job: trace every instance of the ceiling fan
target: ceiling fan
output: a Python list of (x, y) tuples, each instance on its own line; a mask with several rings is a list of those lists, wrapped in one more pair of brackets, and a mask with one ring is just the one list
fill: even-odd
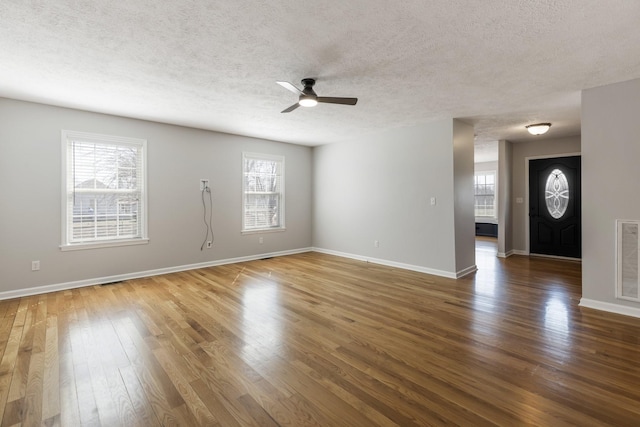
[(299, 101), (281, 112), (282, 113), (288, 113), (294, 110), (300, 106), (307, 107), (312, 107), (317, 105), (317, 103), (325, 103), (349, 105), (355, 105), (359, 99), (355, 98), (335, 97), (318, 97), (313, 88), (316, 79), (310, 78), (305, 78), (300, 81), (304, 87), (302, 91), (289, 82), (277, 81), (276, 83), (288, 90), (298, 95), (299, 95)]

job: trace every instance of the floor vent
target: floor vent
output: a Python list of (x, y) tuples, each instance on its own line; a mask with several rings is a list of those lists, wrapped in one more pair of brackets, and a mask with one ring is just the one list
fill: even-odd
[(110, 285), (119, 284), (123, 282), (121, 281), (113, 281), (115, 282), (110, 282), (101, 284), (101, 286), (106, 286)]
[(636, 301), (640, 301), (639, 288), (639, 267), (640, 263), (639, 258), (640, 250), (639, 252), (640, 243), (639, 239), (640, 221), (622, 220), (617, 220), (617, 250), (616, 257), (617, 261), (616, 298)]

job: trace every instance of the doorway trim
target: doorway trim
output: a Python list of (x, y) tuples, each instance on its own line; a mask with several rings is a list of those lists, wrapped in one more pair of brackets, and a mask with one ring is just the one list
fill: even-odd
[[(581, 156), (581, 152), (574, 152), (568, 153), (542, 155), (525, 157), (525, 197), (524, 199), (525, 207), (524, 211), (525, 219), (524, 223), (525, 227), (525, 252), (521, 255), (530, 255), (530, 232), (529, 201), (529, 187), (530, 183), (529, 176), (529, 164), (530, 160), (547, 159), (559, 158), (564, 157)], [(560, 257), (549, 256), (549, 257), (562, 258)]]

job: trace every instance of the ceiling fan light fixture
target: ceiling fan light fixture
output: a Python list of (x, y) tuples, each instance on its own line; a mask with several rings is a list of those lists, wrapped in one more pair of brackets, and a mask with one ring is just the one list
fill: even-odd
[(304, 107), (314, 107), (319, 103), (349, 105), (356, 105), (358, 99), (349, 97), (319, 97), (312, 88), (315, 84), (315, 79), (311, 78), (305, 78), (301, 80), (301, 82), (305, 89), (301, 90), (289, 82), (283, 81), (277, 81), (276, 83), (288, 90), (298, 95), (298, 102), (285, 109), (280, 113), (289, 113), (301, 106)]
[(312, 97), (305, 97), (301, 96), (299, 100), (299, 105), (303, 107), (313, 107), (317, 105), (318, 103), (317, 99), (316, 99)]
[(535, 135), (541, 135), (547, 132), (551, 126), (551, 123), (537, 123), (539, 124), (535, 124), (527, 125), (526, 128), (530, 134)]

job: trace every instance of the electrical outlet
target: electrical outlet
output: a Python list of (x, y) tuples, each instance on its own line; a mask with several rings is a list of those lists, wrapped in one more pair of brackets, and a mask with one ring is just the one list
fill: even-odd
[(431, 197), (430, 200), (430, 204), (433, 206), (435, 206), (437, 201), (436, 198), (437, 197)]
[(201, 179), (200, 182), (200, 191), (202, 191), (208, 188), (209, 188), (209, 180), (207, 179)]
[(374, 240), (374, 247), (378, 248), (380, 245), (380, 244), (379, 240)]
[(212, 248), (212, 241), (207, 241), (207, 242), (206, 244), (207, 248)]
[(260, 238), (259, 236), (259, 244), (263, 244), (264, 242), (262, 235)]
[(32, 261), (32, 265), (31, 267), (32, 271), (39, 271), (40, 269), (40, 261), (38, 260), (34, 261)]

